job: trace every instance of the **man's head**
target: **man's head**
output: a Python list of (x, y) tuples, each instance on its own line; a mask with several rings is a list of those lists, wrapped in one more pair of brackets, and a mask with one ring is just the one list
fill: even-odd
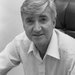
[(23, 24), (24, 29), (26, 33), (26, 34), (30, 40), (34, 42), (34, 44), (40, 43), (38, 44), (44, 44), (49, 43), (50, 40), (53, 32), (53, 28), (54, 28), (56, 23), (56, 19), (55, 19), (57, 14), (56, 11), (56, 9), (53, 1), (51, 0), (26, 0), (23, 4), (21, 8), (21, 13)]

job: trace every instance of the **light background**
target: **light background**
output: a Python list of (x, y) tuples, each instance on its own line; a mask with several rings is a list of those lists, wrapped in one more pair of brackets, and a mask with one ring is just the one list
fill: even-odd
[[(22, 32), (23, 32), (22, 21), (21, 20), (20, 11), (20, 7), (24, 0), (0, 0), (0, 51), (1, 51), (5, 48), (6, 44), (7, 44), (17, 35)], [(7, 75), (23, 75), (23, 71), (22, 64), (19, 65), (19, 66), (11, 70)]]

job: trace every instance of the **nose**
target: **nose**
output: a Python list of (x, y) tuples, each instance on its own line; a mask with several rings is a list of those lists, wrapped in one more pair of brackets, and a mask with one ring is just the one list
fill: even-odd
[(37, 32), (41, 31), (41, 26), (38, 22), (37, 20), (36, 22), (33, 29), (36, 33)]

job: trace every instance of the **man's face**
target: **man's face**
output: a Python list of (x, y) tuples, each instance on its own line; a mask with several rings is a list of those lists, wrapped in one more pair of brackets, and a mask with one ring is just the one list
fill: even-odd
[(38, 44), (36, 43), (41, 44), (45, 44), (49, 42), (51, 38), (53, 31), (54, 26), (55, 28), (55, 24), (54, 24), (52, 19), (51, 18), (50, 12), (47, 8), (43, 13), (39, 14), (27, 14), (29, 15), (24, 14), (22, 15), (23, 25), (24, 29), (26, 33), (26, 34), (30, 40), (34, 42), (34, 44)]

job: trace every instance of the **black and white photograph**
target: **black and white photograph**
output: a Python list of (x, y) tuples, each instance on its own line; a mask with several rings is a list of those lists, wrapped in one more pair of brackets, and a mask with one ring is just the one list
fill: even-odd
[(0, 0), (0, 75), (75, 75), (75, 0)]

